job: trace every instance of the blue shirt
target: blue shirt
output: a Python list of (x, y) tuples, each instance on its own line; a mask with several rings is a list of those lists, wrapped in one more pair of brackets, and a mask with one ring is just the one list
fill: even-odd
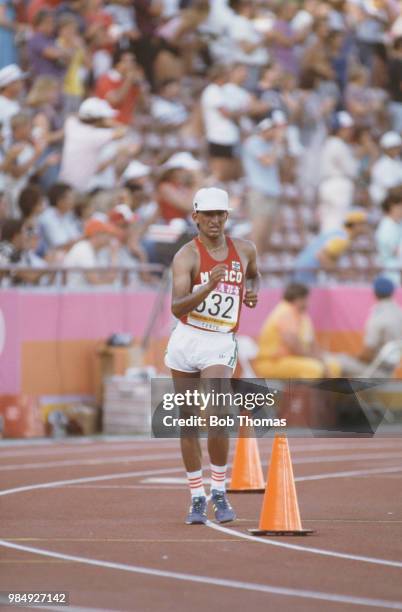
[(244, 143), (242, 149), (243, 164), (248, 186), (257, 191), (265, 195), (272, 197), (279, 197), (282, 191), (278, 164), (275, 162), (270, 165), (265, 165), (260, 162), (258, 158), (263, 155), (273, 154), (274, 146), (272, 142), (267, 141), (258, 135), (252, 135)]
[(349, 240), (347, 232), (341, 229), (339, 230), (332, 230), (319, 235), (313, 239), (311, 243), (306, 246), (297, 257), (294, 264), (295, 271), (293, 281), (306, 284), (314, 284), (316, 280), (316, 273), (320, 267), (321, 263), (318, 257), (319, 254), (326, 246), (330, 252), (332, 245), (336, 246), (337, 253), (341, 255), (340, 251), (346, 250)]

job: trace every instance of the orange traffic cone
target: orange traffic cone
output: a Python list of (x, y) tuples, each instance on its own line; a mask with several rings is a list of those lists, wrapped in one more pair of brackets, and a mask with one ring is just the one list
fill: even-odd
[(273, 445), (271, 461), (268, 473), (268, 480), (267, 489), (264, 496), (260, 519), (259, 528), (248, 530), (255, 535), (268, 535), (272, 536), (287, 535), (306, 535), (314, 531), (302, 529), (290, 453), (287, 438), (283, 436), (276, 436)]
[(237, 440), (232, 470), (232, 475), (230, 485), (227, 491), (233, 493), (240, 492), (254, 492), (259, 493), (265, 491), (265, 485), (261, 463), (257, 441), (255, 437), (253, 426), (243, 425), (239, 431), (239, 436)]

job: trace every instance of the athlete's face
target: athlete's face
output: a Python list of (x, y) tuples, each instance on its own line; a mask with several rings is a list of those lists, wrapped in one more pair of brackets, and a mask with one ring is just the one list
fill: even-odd
[(198, 227), (199, 231), (210, 239), (214, 239), (223, 234), (226, 221), (228, 217), (228, 213), (224, 211), (207, 211), (201, 212), (193, 213), (193, 218)]

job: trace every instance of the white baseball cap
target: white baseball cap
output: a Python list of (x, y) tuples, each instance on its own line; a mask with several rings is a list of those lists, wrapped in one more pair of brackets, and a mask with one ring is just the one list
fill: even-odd
[(110, 222), (115, 223), (119, 223), (123, 222), (127, 224), (133, 223), (137, 218), (136, 216), (127, 204), (118, 204), (109, 211), (108, 218)]
[(83, 101), (79, 108), (78, 114), (81, 119), (89, 119), (114, 118), (118, 114), (117, 111), (112, 108), (107, 101), (97, 97), (90, 97)]
[(16, 81), (25, 79), (28, 75), (28, 73), (22, 71), (20, 67), (16, 64), (11, 64), (6, 66), (0, 70), (0, 89), (5, 87), (10, 84)]
[(121, 177), (121, 183), (125, 183), (129, 181), (149, 176), (151, 172), (151, 167), (137, 160), (132, 160), (128, 165), (124, 171)]
[(356, 124), (355, 123), (352, 117), (348, 112), (344, 111), (338, 111), (335, 116), (337, 123), (340, 128), (348, 128), (352, 127)]
[(201, 170), (202, 166), (201, 162), (196, 159), (193, 155), (188, 152), (177, 152), (170, 157), (163, 165), (163, 168), (170, 169), (174, 168), (178, 168), (187, 170), (192, 171)]
[(402, 145), (402, 139), (399, 133), (398, 133), (394, 131), (389, 131), (385, 133), (381, 136), (380, 142), (380, 146), (384, 149), (388, 149), (396, 147), (401, 147)]
[(193, 199), (194, 212), (218, 211), (228, 211), (232, 210), (229, 206), (229, 197), (227, 192), (223, 189), (212, 187), (207, 188), (202, 188), (197, 191)]
[(273, 111), (272, 116), (272, 120), (275, 126), (283, 126), (288, 124), (288, 120), (286, 115), (282, 110), (278, 109), (277, 109)]
[(274, 126), (274, 121), (270, 118), (266, 118), (257, 124), (257, 129), (260, 131), (264, 131), (272, 129)]

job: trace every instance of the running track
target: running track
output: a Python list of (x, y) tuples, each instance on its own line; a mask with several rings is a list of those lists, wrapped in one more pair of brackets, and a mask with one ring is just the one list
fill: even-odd
[[(253, 494), (231, 496), (240, 520), (228, 525), (186, 526), (183, 522), (189, 501), (176, 441), (156, 440), (77, 441), (54, 443), (3, 444), (0, 449), (0, 591), (70, 591), (70, 608), (48, 607), (42, 609), (78, 611), (197, 612), (222, 612), (228, 610), (330, 612), (356, 610), (402, 610), (402, 440), (386, 438), (367, 440), (290, 439), (303, 525), (318, 532), (307, 538), (266, 539), (250, 537), (246, 529), (257, 525), (262, 496)], [(263, 463), (270, 457), (270, 441), (259, 440)], [(8, 606), (0, 604), (2, 610), (16, 610)]]

